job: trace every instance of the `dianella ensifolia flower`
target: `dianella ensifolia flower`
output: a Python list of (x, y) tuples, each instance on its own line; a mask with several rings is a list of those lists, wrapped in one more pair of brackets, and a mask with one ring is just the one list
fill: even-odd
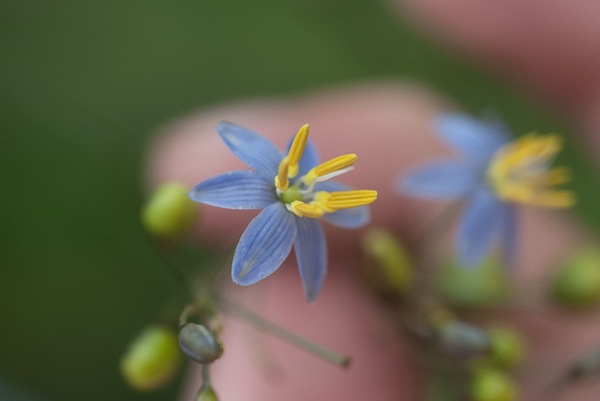
[(377, 198), (377, 192), (372, 190), (354, 190), (331, 179), (351, 170), (357, 158), (356, 154), (346, 154), (320, 164), (316, 149), (308, 139), (309, 125), (304, 125), (292, 139), (287, 154), (283, 154), (273, 143), (248, 129), (225, 121), (218, 126), (217, 131), (225, 143), (235, 155), (249, 166), (251, 170), (232, 171), (206, 180), (199, 184), (189, 193), (194, 201), (219, 207), (233, 209), (262, 209), (260, 213), (252, 220), (242, 235), (235, 250), (232, 265), (232, 278), (235, 283), (247, 286), (262, 280), (279, 268), (294, 247), (307, 301), (313, 301), (319, 293), (327, 271), (327, 252), (324, 234), (319, 219), (344, 228), (356, 228), (364, 225), (370, 220), (367, 206)]
[(516, 242), (515, 205), (524, 204), (549, 208), (567, 208), (575, 203), (574, 193), (555, 187), (570, 180), (569, 171), (563, 167), (549, 167), (562, 147), (561, 138), (555, 134), (540, 135), (535, 133), (530, 133), (512, 141), (506, 127), (499, 120), (480, 120), (459, 114), (442, 114), (437, 117), (435, 123), (437, 134), (460, 154), (461, 158), (435, 161), (410, 171), (397, 182), (400, 192), (414, 196), (433, 199), (465, 199), (466, 205), (459, 220), (456, 247), (459, 260), (464, 268), (478, 265), (497, 242), (501, 245), (506, 265), (511, 266)]

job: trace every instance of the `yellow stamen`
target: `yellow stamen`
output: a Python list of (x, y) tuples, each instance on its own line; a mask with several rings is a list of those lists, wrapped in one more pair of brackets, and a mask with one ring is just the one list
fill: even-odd
[(293, 201), (289, 206), (290, 211), (291, 211), (299, 217), (318, 218), (322, 217), (325, 213), (320, 207), (313, 203), (307, 204), (301, 201)]
[(323, 177), (331, 174), (348, 168), (352, 166), (357, 159), (357, 155), (352, 153), (336, 157), (311, 169), (304, 177), (304, 182), (309, 186), (313, 181), (319, 177)]
[(278, 173), (275, 179), (275, 185), (279, 191), (283, 192), (287, 191), (289, 184), (288, 178), (292, 178), (296, 176), (298, 172), (298, 163), (301, 158), (305, 148), (309, 132), (309, 124), (304, 124), (295, 136), (287, 156), (284, 157), (281, 161), (278, 168)]
[(488, 169), (488, 176), (490, 184), (496, 192), (499, 198), (509, 201), (553, 208), (563, 208), (572, 206), (575, 202), (574, 196), (570, 191), (553, 189), (553, 186), (565, 183), (571, 178), (567, 168), (549, 168), (549, 164), (562, 148), (562, 140), (555, 134), (545, 135), (528, 134), (502, 148), (497, 152)]
[(371, 190), (352, 190), (350, 191), (331, 192), (330, 197), (327, 201), (327, 207), (337, 210), (367, 205), (375, 201), (378, 195), (377, 191)]
[(298, 201), (294, 201), (287, 206), (293, 213), (300, 217), (318, 218), (322, 217), (325, 213), (333, 213), (339, 210), (344, 209), (368, 205), (377, 199), (377, 191), (371, 190), (352, 190), (350, 191), (329, 192), (321, 191), (314, 194), (314, 200), (309, 203)]
[(309, 124), (304, 124), (299, 130), (295, 137), (288, 153), (289, 165), (288, 177), (292, 178), (296, 176), (298, 172), (298, 164), (303, 154), (306, 144), (308, 138), (309, 130)]
[(283, 158), (278, 167), (278, 173), (275, 179), (275, 185), (278, 190), (282, 192), (287, 192), (289, 185), (288, 177), (289, 165), (289, 161), (287, 156)]

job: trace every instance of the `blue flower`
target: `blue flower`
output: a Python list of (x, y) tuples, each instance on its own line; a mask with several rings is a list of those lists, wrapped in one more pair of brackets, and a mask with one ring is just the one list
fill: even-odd
[(515, 204), (520, 203), (552, 208), (570, 207), (575, 203), (572, 192), (552, 188), (569, 180), (569, 172), (564, 168), (550, 168), (551, 163), (562, 147), (559, 137), (551, 134), (547, 135), (527, 134), (512, 142), (506, 127), (497, 120), (484, 121), (458, 114), (444, 114), (437, 117), (436, 126), (438, 135), (461, 155), (460, 159), (441, 160), (420, 167), (408, 173), (399, 183), (399, 190), (414, 196), (435, 199), (466, 199), (466, 204), (458, 225), (458, 233), (455, 245), (459, 260), (464, 267), (472, 267), (481, 262), (497, 241), (501, 244), (506, 265), (511, 265), (516, 243)]
[(252, 220), (242, 235), (235, 250), (232, 266), (232, 278), (235, 283), (246, 286), (262, 280), (279, 268), (294, 247), (306, 299), (313, 302), (321, 289), (327, 270), (327, 253), (324, 233), (317, 218), (321, 218), (337, 226), (351, 228), (363, 226), (370, 220), (367, 206), (377, 198), (377, 191), (363, 190), (353, 190), (342, 184), (328, 180), (352, 169), (357, 157), (353, 154), (344, 155), (320, 164), (316, 149), (308, 139), (309, 125), (304, 125), (291, 141), (287, 155), (282, 154), (270, 141), (247, 129), (225, 121), (218, 126), (217, 131), (225, 143), (236, 156), (249, 166), (252, 170), (231, 171), (206, 180), (196, 186), (189, 194), (194, 201), (227, 209), (262, 209), (260, 213)]

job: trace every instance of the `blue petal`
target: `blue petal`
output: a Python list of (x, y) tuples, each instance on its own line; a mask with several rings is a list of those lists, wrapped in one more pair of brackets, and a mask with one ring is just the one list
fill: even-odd
[(368, 206), (355, 207), (355, 208), (340, 210), (333, 213), (329, 213), (323, 216), (322, 219), (335, 226), (348, 229), (359, 228), (369, 223), (370, 219), (370, 210)]
[[(297, 176), (301, 177), (307, 173), (312, 168), (319, 164), (319, 158), (318, 153), (316, 147), (312, 141), (309, 138), (306, 143), (304, 151), (301, 158), (299, 162), (299, 168)], [(288, 153), (292, 144), (294, 137), (288, 142), (287, 151)]]
[(438, 161), (421, 166), (408, 172), (406, 176), (402, 178), (398, 181), (398, 191), (409, 195), (435, 199), (455, 199), (463, 196), (477, 185), (478, 175), (479, 172), (468, 165), (460, 162), (452, 161)]
[(197, 202), (219, 207), (231, 209), (263, 209), (277, 200), (273, 181), (267, 177), (258, 174), (253, 171), (245, 170), (243, 171), (233, 171), (216, 176), (206, 180), (197, 185), (189, 194), (190, 198)]
[(480, 263), (490, 250), (501, 228), (501, 221), (503, 205), (490, 191), (482, 189), (474, 193), (466, 207), (459, 223), (457, 243), (456, 242), (458, 256), (460, 261), (464, 267), (473, 267)]
[(229, 122), (222, 122), (217, 128), (218, 133), (234, 155), (259, 173), (275, 177), (280, 161), (284, 157), (274, 144), (265, 138), (256, 133), (245, 128)]
[[(358, 228), (367, 224), (370, 220), (370, 210), (368, 206), (362, 206), (360, 207), (340, 210), (333, 213), (328, 213), (323, 216), (322, 219), (333, 225), (344, 228)], [(343, 184), (333, 181), (329, 181), (320, 183), (315, 186), (315, 191), (324, 191), (328, 192), (337, 191), (344, 191), (351, 190), (352, 188)]]
[(286, 209), (282, 203), (276, 202), (267, 207), (252, 220), (242, 235), (235, 251), (232, 266), (232, 278), (235, 283), (246, 286), (253, 284), (265, 278), (277, 270), (290, 253), (292, 245), (296, 237), (297, 231), (294, 215)]
[(503, 130), (497, 122), (490, 122), (479, 120), (463, 114), (442, 114), (436, 118), (435, 122), (438, 134), (451, 146), (466, 156), (468, 160), (479, 165), (486, 165), (492, 155), (501, 145), (507, 141), (507, 135), (500, 132)]
[(294, 246), (296, 257), (302, 280), (306, 299), (310, 302), (314, 301), (319, 293), (325, 278), (327, 270), (327, 251), (325, 237), (322, 228), (317, 220), (309, 218), (300, 218), (296, 218), (298, 232)]

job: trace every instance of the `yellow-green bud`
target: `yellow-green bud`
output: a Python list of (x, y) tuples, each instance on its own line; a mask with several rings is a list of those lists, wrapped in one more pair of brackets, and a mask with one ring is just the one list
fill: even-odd
[(199, 392), (197, 396), (196, 401), (218, 401), (218, 398), (212, 387), (209, 385), (203, 385)]
[(402, 295), (412, 283), (413, 276), (412, 271), (412, 264), (409, 256), (406, 250), (400, 241), (392, 234), (388, 231), (383, 229), (370, 229), (362, 239), (362, 249), (366, 259), (367, 264), (366, 269), (367, 278), (371, 281), (375, 288), (380, 291), (385, 295), (394, 296)]
[(470, 386), (471, 398), (474, 401), (514, 401), (516, 397), (516, 391), (514, 383), (508, 375), (500, 370), (490, 369), (482, 369), (475, 372)]
[(492, 352), (491, 357), (491, 362), (497, 366), (502, 368), (509, 369), (518, 365), (523, 359), (525, 352), (525, 346), (522, 335), (515, 329), (507, 327), (495, 327), (487, 331), (491, 341)]
[(197, 204), (190, 199), (188, 195), (189, 189), (184, 185), (177, 183), (167, 183), (156, 189), (142, 210), (142, 222), (147, 231), (154, 235), (164, 238), (171, 238), (179, 236), (185, 233), (191, 227), (197, 212)]
[(130, 345), (129, 349), (120, 362), (121, 373), (130, 386), (139, 390), (153, 390), (167, 384), (176, 372), (181, 362), (181, 353), (178, 346), (176, 333), (170, 329), (156, 324), (145, 329)]
[(566, 306), (573, 307), (585, 307), (590, 306), (596, 303), (600, 300), (600, 249), (596, 248), (587, 248), (575, 253), (563, 266), (558, 272), (553, 282), (552, 293), (556, 301)]
[(179, 343), (181, 348), (188, 357), (202, 364), (211, 363), (220, 358), (223, 352), (223, 347), (217, 336), (204, 325), (192, 323), (187, 323), (179, 329)]
[(498, 260), (494, 258), (489, 258), (479, 265), (472, 268), (464, 268), (458, 265), (455, 261), (448, 264), (438, 271), (437, 282), (437, 290), (442, 298), (449, 303), (456, 306), (479, 307), (492, 305), (506, 298), (509, 292), (509, 286), (507, 277), (505, 272)]

